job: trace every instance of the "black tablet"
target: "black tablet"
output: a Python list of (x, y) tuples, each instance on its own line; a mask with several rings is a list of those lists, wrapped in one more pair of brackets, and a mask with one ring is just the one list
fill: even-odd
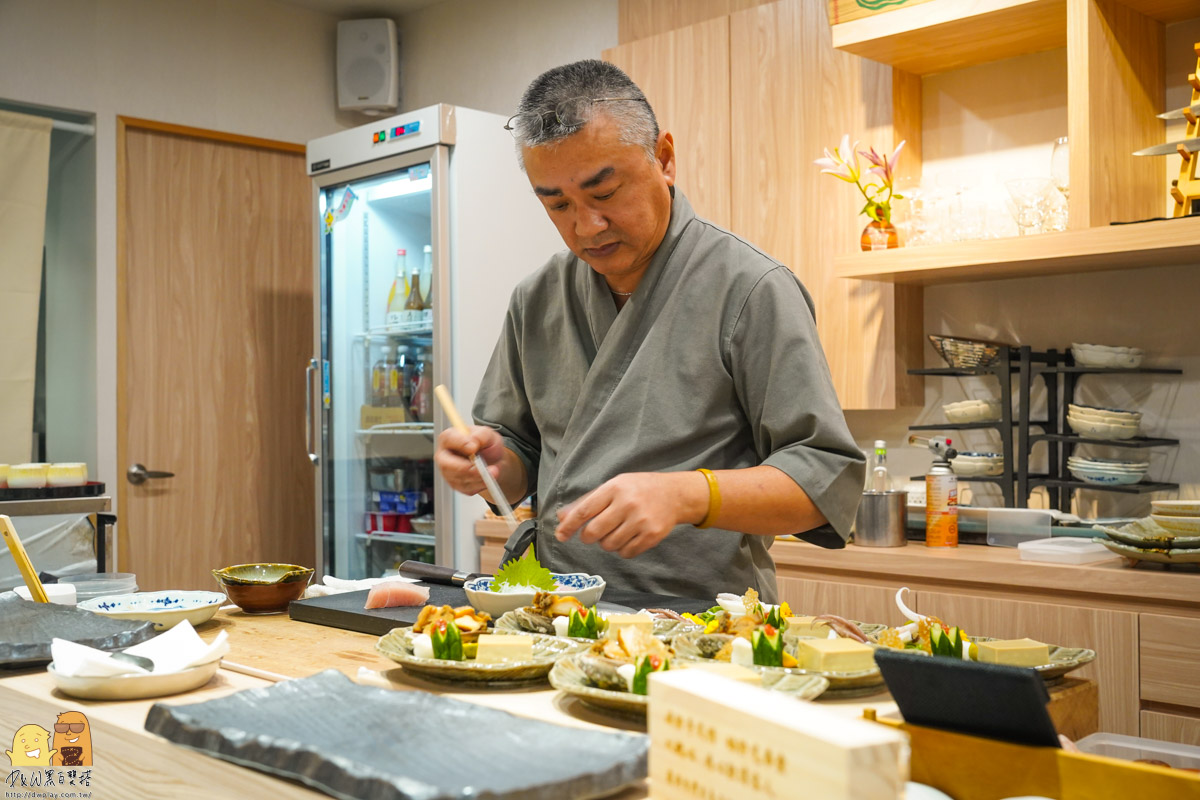
[(1034, 669), (995, 665), (881, 648), (875, 652), (876, 661), (906, 723), (1027, 745), (1059, 747), (1057, 733), (1046, 707), (1049, 697), (1044, 681)]

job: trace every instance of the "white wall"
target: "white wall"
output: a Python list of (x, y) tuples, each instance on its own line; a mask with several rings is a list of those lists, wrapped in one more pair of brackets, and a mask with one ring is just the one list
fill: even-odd
[(585, 58), (599, 58), (603, 50), (617, 45), (617, 0), (588, 0), (582, 3), (559, 0), (448, 0), (400, 18), (401, 88), (401, 109), (417, 109), (440, 101), (505, 115), (512, 114), (527, 84), (545, 69)]
[(336, 18), (269, 0), (1, 0), (0, 5), (0, 99), (96, 114), (95, 349), (98, 477), (113, 487), (121, 472), (116, 460), (116, 117), (122, 115), (299, 143), (367, 120), (362, 116), (336, 113), (333, 71)]
[[(1087, 447), (1085, 454), (1150, 460), (1149, 478), (1181, 483), (1180, 497), (1200, 496), (1200, 319), (1194, 310), (1200, 291), (1200, 274), (1195, 265), (936, 286), (925, 289), (925, 332), (1002, 340), (1039, 349), (1067, 348), (1074, 342), (1137, 346), (1147, 350), (1147, 365), (1182, 367), (1184, 376), (1083, 377), (1079, 396), (1083, 403), (1144, 411), (1144, 434), (1181, 439), (1181, 447), (1139, 450)], [(1051, 145), (1066, 129), (1066, 51), (1059, 50), (926, 77), (923, 82), (924, 175), (929, 183), (999, 184), (999, 178), (1048, 173)], [(925, 472), (931, 460), (924, 449), (905, 446), (908, 424), (943, 422), (942, 403), (997, 396), (995, 379), (926, 378), (925, 407), (887, 412), (853, 412), (848, 417), (857, 441), (865, 451), (876, 437), (888, 440), (891, 472), (899, 482)], [(1200, 19), (1167, 27), (1167, 108), (1187, 103), (1186, 74), (1196, 68), (1192, 43), (1200, 40)], [(1101, 516), (1149, 513), (1149, 497), (1084, 491), (1080, 511)], [(991, 431), (958, 432), (965, 449), (999, 451), (999, 442)], [(999, 505), (999, 495), (994, 486), (973, 484), (980, 505)], [(1167, 176), (1178, 177), (1179, 157), (1164, 158)], [(928, 344), (925, 365), (946, 366)], [(1182, 136), (1182, 129), (1169, 126), (1163, 138)], [(1045, 459), (1044, 444), (1035, 448), (1035, 458)], [(1164, 209), (1167, 202), (1167, 178), (1163, 182)], [(1036, 392), (1035, 407), (1045, 396)]]

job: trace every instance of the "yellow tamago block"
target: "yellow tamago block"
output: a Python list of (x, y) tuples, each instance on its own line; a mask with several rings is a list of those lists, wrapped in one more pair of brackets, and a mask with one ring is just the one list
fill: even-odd
[(533, 654), (532, 647), (533, 637), (517, 635), (481, 634), (478, 639), (478, 646), (475, 661), (479, 663), (491, 663), (525, 661), (532, 660)]
[(1027, 638), (1010, 640), (999, 640), (987, 642), (977, 642), (977, 661), (984, 663), (990, 663), (1022, 667), (1035, 667), (1050, 663), (1048, 645)]
[(875, 665), (874, 660), (874, 650), (870, 646), (850, 639), (837, 638), (835, 639), (802, 639), (797, 642), (797, 658), (800, 668), (814, 670), (852, 672), (872, 669)]
[(804, 637), (827, 638), (831, 630), (827, 622), (817, 620), (812, 616), (803, 616), (797, 617), (793, 616), (785, 618), (788, 625), (787, 630), (793, 634)]
[(739, 665), (731, 663), (711, 661), (687, 663), (685, 668), (698, 669), (716, 675), (724, 677), (754, 686), (761, 686), (761, 677), (760, 673)]
[(614, 636), (619, 627), (634, 627), (651, 636), (653, 632), (653, 618), (645, 614), (609, 614), (607, 618), (608, 624), (608, 636)]

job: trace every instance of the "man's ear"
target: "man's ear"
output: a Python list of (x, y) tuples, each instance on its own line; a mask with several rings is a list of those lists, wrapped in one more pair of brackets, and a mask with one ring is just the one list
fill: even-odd
[(660, 133), (656, 147), (655, 159), (662, 170), (668, 186), (673, 186), (676, 176), (676, 167), (673, 138), (669, 132), (664, 131)]

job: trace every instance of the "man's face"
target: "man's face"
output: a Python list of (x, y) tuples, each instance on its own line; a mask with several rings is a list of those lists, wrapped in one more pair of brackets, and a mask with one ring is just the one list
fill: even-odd
[(655, 161), (649, 160), (643, 147), (621, 143), (615, 123), (601, 111), (576, 133), (556, 143), (523, 149), (526, 173), (536, 193), (569, 249), (618, 288), (630, 288), (644, 271), (665, 234), (670, 219), (671, 203), (669, 189), (675, 178), (673, 141), (669, 133), (659, 134)]

